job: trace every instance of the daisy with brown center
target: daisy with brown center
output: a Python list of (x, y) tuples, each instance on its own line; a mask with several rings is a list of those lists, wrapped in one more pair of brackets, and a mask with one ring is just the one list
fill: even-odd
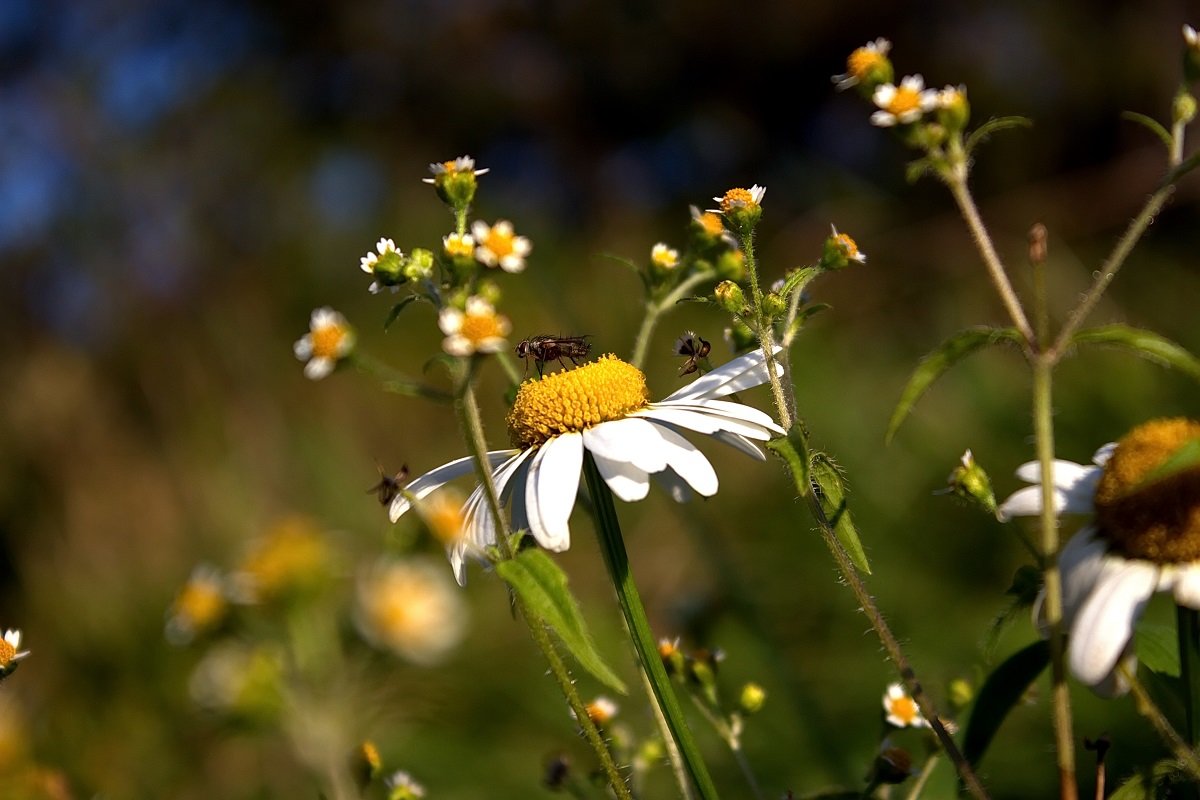
[(308, 362), (304, 369), (305, 376), (312, 380), (322, 379), (331, 373), (339, 361), (348, 355), (352, 351), (355, 340), (354, 332), (341, 314), (328, 307), (323, 307), (313, 311), (310, 320), (310, 332), (294, 343), (294, 353), (297, 358)]
[(474, 296), (467, 299), (464, 311), (450, 306), (440, 310), (438, 324), (445, 337), (442, 348), (450, 355), (465, 357), (478, 353), (494, 353), (504, 349), (511, 324), (507, 318), (496, 313), (492, 304), (482, 297)]
[(510, 222), (502, 220), (491, 226), (482, 221), (475, 221), (472, 225), (472, 235), (477, 245), (475, 255), (480, 262), (491, 268), (497, 267), (509, 273), (519, 273), (525, 269), (525, 257), (530, 253), (532, 246), (529, 239), (515, 234), (514, 228)]
[(916, 703), (900, 683), (892, 683), (887, 688), (883, 698), (883, 707), (888, 723), (898, 728), (913, 727), (923, 727), (927, 724)]
[(838, 90), (843, 90), (855, 86), (864, 81), (884, 82), (892, 80), (892, 67), (887, 55), (891, 48), (891, 42), (882, 37), (854, 50), (847, 59), (847, 73), (831, 76)]
[[(586, 451), (594, 459), (598, 472), (614, 495), (629, 503), (646, 497), (652, 476), (680, 503), (690, 498), (693, 492), (709, 498), (718, 490), (718, 479), (708, 459), (678, 431), (702, 433), (760, 460), (766, 458), (752, 440), (765, 441), (784, 432), (767, 414), (749, 406), (717, 399), (762, 384), (768, 379), (761, 351), (736, 358), (657, 402), (650, 402), (643, 372), (610, 354), (573, 370), (561, 371), (522, 384), (506, 422), (514, 448), (487, 452), (486, 459), (502, 502), (511, 504), (512, 528), (529, 530), (540, 546), (555, 552), (567, 550), (571, 542), (568, 520), (574, 506)], [(448, 550), (458, 582), (465, 582), (465, 555), (477, 555), (496, 542), (497, 532), (482, 486), (475, 489), (464, 506), (466, 535)], [(433, 470), (408, 484), (406, 492), (391, 503), (391, 518), (394, 522), (411, 508), (410, 497), (419, 500), (452, 480), (469, 474), (474, 468), (472, 457), (463, 457)]]
[[(1200, 610), (1200, 469), (1193, 467), (1158, 478), (1156, 472), (1180, 446), (1200, 439), (1200, 423), (1180, 418), (1156, 420), (1140, 425), (1116, 443), (1097, 450), (1091, 467), (1066, 461), (1054, 461), (1053, 482), (1056, 514), (1091, 514), (1093, 519), (1068, 541), (1059, 557), (1063, 590), (1063, 618), (1069, 632), (1069, 665), (1077, 678), (1104, 696), (1123, 693), (1128, 687), (1118, 668), (1123, 663), (1132, 668), (1135, 660), (1132, 650), (1132, 631), (1152, 593), (1171, 592), (1178, 606)], [(1037, 461), (1020, 466), (1017, 476), (1033, 485), (1014, 492), (999, 508), (1000, 519), (1041, 515), (1042, 474)]]
[(30, 655), (30, 650), (21, 651), (20, 646), (22, 635), (20, 629), (8, 629), (3, 633), (3, 638), (0, 642), (0, 677), (6, 676), (14, 670), (18, 663)]
[(883, 84), (876, 89), (872, 98), (879, 110), (873, 113), (871, 120), (872, 124), (882, 127), (890, 127), (900, 124), (908, 124), (919, 120), (924, 113), (937, 108), (939, 92), (925, 89), (922, 75), (914, 75), (903, 78), (899, 87), (891, 83)]

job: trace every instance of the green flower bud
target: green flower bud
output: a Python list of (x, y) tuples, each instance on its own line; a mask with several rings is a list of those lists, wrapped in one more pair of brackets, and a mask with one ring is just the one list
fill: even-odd
[(995, 514), (997, 507), (989, 476), (975, 461), (972, 453), (968, 448), (960, 459), (960, 465), (954, 469), (947, 479), (947, 491), (978, 505), (991, 514)]
[(431, 251), (421, 248), (416, 248), (411, 253), (403, 265), (403, 274), (406, 279), (414, 281), (424, 280), (432, 277), (434, 266), (434, 255)]
[(763, 297), (763, 310), (769, 317), (776, 318), (783, 316), (787, 310), (787, 301), (774, 291), (769, 291)]
[(717, 303), (728, 312), (739, 315), (746, 312), (746, 304), (743, 291), (739, 285), (730, 280), (724, 280), (714, 288), (714, 296)]
[(962, 709), (969, 705), (974, 698), (974, 689), (970, 682), (962, 678), (951, 680), (949, 687), (949, 698), (952, 705), (955, 709)]
[(820, 260), (820, 266), (827, 270), (837, 270), (847, 267), (851, 262), (865, 263), (867, 259), (866, 255), (860, 251), (855, 241), (848, 235), (837, 231), (836, 227), (831, 227), (832, 233), (825, 241), (822, 256)]
[(720, 278), (739, 282), (744, 280), (746, 274), (745, 265), (745, 254), (739, 249), (729, 249), (724, 251), (717, 257), (714, 267), (715, 271)]
[(430, 170), (434, 177), (422, 179), (424, 183), (432, 184), (443, 201), (455, 211), (465, 211), (472, 204), (477, 186), (477, 177), (487, 173), (488, 169), (476, 169), (474, 161), (470, 156), (463, 156), (453, 160), (436, 164), (430, 164)]
[(970, 109), (965, 86), (947, 86), (937, 94), (937, 116), (942, 125), (950, 132), (962, 132), (966, 127), (970, 118)]
[(1197, 101), (1191, 94), (1181, 90), (1175, 97), (1173, 105), (1173, 117), (1176, 122), (1185, 124), (1189, 123), (1195, 118), (1197, 111)]
[(762, 708), (765, 703), (767, 693), (761, 686), (753, 682), (749, 682), (743, 688), (739, 700), (739, 704), (742, 711), (748, 715), (756, 713)]

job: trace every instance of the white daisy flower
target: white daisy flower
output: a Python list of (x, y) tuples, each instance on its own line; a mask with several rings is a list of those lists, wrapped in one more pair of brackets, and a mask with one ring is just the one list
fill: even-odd
[(366, 255), (360, 258), (360, 266), (363, 271), (377, 278), (369, 287), (370, 293), (375, 294), (387, 289), (394, 293), (400, 289), (396, 281), (403, 259), (403, 255), (396, 247), (393, 239), (381, 237), (377, 242), (375, 251), (368, 251)]
[[(658, 402), (649, 402), (643, 373), (611, 354), (573, 370), (557, 372), (522, 384), (506, 422), (515, 448), (488, 452), (486, 458), (502, 501), (511, 504), (512, 528), (529, 530), (540, 546), (559, 553), (570, 546), (568, 519), (576, 501), (585, 450), (594, 459), (600, 475), (616, 496), (628, 503), (642, 499), (648, 494), (651, 475), (682, 503), (694, 492), (708, 498), (716, 493), (719, 481), (708, 459), (679, 432), (685, 430), (707, 435), (762, 461), (766, 457), (751, 440), (764, 441), (785, 432), (767, 414), (749, 406), (717, 399), (762, 384), (768, 379), (762, 351), (756, 351), (728, 362)], [(481, 487), (476, 487), (464, 506), (465, 536), (447, 549), (458, 582), (465, 582), (465, 555), (479, 552), (496, 542), (496, 530)], [(394, 522), (411, 508), (410, 497), (419, 500), (448, 482), (473, 471), (472, 457), (462, 457), (433, 470), (409, 483), (404, 494), (395, 498), (389, 514)]]
[(506, 346), (506, 337), (512, 328), (509, 319), (496, 313), (492, 304), (482, 297), (472, 296), (467, 299), (464, 310), (447, 306), (439, 312), (439, 327), (446, 337), (443, 341), (443, 348), (448, 354), (463, 357), (479, 353), (496, 353)]
[(297, 358), (308, 362), (304, 369), (305, 376), (312, 380), (322, 379), (332, 372), (338, 361), (348, 355), (353, 348), (355, 339), (353, 331), (344, 317), (339, 313), (328, 307), (323, 307), (313, 311), (310, 320), (310, 332), (294, 343), (294, 353)]
[(476, 220), (472, 225), (472, 235), (477, 245), (475, 255), (480, 262), (489, 267), (498, 267), (509, 273), (519, 273), (525, 269), (525, 258), (533, 248), (528, 237), (516, 235), (512, 223), (502, 219), (491, 226), (484, 222)]
[(913, 727), (924, 727), (928, 724), (922, 715), (917, 704), (900, 683), (892, 683), (887, 688), (883, 697), (882, 703), (888, 723), (898, 728)]
[[(1096, 452), (1091, 466), (1056, 459), (1053, 472), (1055, 514), (1092, 514), (1092, 519), (1068, 541), (1058, 557), (1062, 580), (1063, 621), (1069, 633), (1068, 663), (1075, 677), (1107, 697), (1125, 692), (1129, 688), (1117, 669), (1122, 662), (1131, 668), (1137, 662), (1132, 649), (1133, 629), (1152, 593), (1172, 591), (1177, 605), (1200, 610), (1200, 470), (1191, 469), (1154, 481), (1151, 475), (1182, 443), (1200, 438), (1200, 423), (1184, 419), (1164, 419), (1141, 424), (1117, 443), (1109, 443)], [(1033, 485), (1015, 491), (999, 508), (1000, 519), (1041, 515), (1042, 470), (1036, 461), (1020, 466), (1017, 476)]]
[(933, 90), (925, 90), (922, 75), (904, 76), (899, 87), (889, 82), (877, 87), (873, 95), (873, 101), (880, 108), (871, 117), (871, 123), (881, 127), (887, 127), (915, 122), (926, 112), (935, 109), (938, 103), (939, 93)]
[[(847, 60), (847, 73), (832, 76), (832, 80), (839, 91), (853, 87), (867, 78), (872, 71), (876, 71), (886, 67), (887, 63), (887, 54), (892, 46), (890, 41), (881, 37), (853, 51)], [(887, 75), (891, 77), (891, 69), (887, 66)]]
[(0, 677), (5, 676), (13, 670), (18, 663), (30, 655), (30, 651), (24, 651), (20, 650), (22, 635), (20, 629), (6, 629), (3, 635), (3, 640), (0, 644)]
[(476, 169), (474, 159), (469, 156), (462, 156), (450, 161), (429, 164), (429, 169), (434, 177), (425, 178), (421, 181), (432, 185), (437, 183), (439, 178), (444, 179), (448, 177), (464, 173), (472, 173), (476, 176), (481, 176), (489, 172), (489, 168)]

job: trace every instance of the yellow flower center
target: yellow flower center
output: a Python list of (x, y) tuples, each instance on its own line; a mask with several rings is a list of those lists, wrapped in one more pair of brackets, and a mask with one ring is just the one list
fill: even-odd
[(0, 638), (0, 668), (6, 667), (11, 663), (17, 652), (15, 648), (6, 640)]
[(316, 583), (324, 577), (330, 554), (319, 531), (313, 523), (302, 517), (292, 517), (279, 522), (267, 537), (243, 563), (242, 570), (250, 576), (257, 592), (264, 598), (274, 598), (284, 593)]
[(1146, 478), (1183, 444), (1200, 439), (1200, 423), (1182, 418), (1153, 420), (1138, 427), (1122, 438), (1105, 467), (1095, 493), (1096, 522), (1100, 533), (1117, 552), (1125, 556), (1165, 564), (1200, 560), (1200, 468), (1191, 468), (1142, 485)]
[(856, 242), (849, 236), (843, 233), (839, 233), (834, 238), (838, 245), (843, 251), (848, 258), (853, 259), (858, 255), (858, 248)]
[(847, 64), (848, 73), (855, 78), (862, 80), (870, 70), (880, 64), (885, 58), (876, 48), (861, 47), (852, 52), (848, 59)]
[(898, 117), (915, 110), (919, 110), (920, 106), (920, 93), (906, 86), (902, 86), (897, 88), (891, 100), (887, 105), (885, 110)]
[(523, 449), (540, 445), (555, 436), (569, 432), (578, 432), (604, 422), (623, 418), (630, 413), (647, 405), (648, 395), (644, 374), (633, 366), (609, 354), (576, 369), (554, 372), (540, 379), (529, 379), (521, 385), (507, 419), (510, 438), (514, 445)]
[(720, 218), (717, 214), (710, 212), (704, 212), (696, 219), (705, 234), (711, 237), (718, 237), (724, 233), (724, 225)]
[(453, 257), (470, 257), (473, 253), (474, 248), (471, 240), (463, 236), (454, 234), (447, 237), (444, 243), (444, 250), (447, 255)]
[(475, 314), (464, 314), (460, 331), (461, 335), (477, 346), (486, 341), (498, 337), (502, 338), (505, 334), (499, 318), (495, 313)]
[(742, 188), (733, 188), (726, 192), (721, 202), (721, 210), (725, 213), (741, 208), (757, 206), (757, 203), (749, 190)]
[(175, 603), (176, 614), (195, 629), (206, 629), (217, 621), (224, 612), (226, 605), (224, 596), (219, 587), (208, 580), (191, 580), (184, 588)]
[(500, 260), (514, 252), (514, 233), (510, 231), (500, 230), (492, 227), (482, 244), (489, 250)]
[(889, 713), (901, 721), (906, 726), (913, 724), (919, 717), (919, 710), (914, 700), (907, 696), (901, 696), (890, 699), (889, 709)]
[(347, 330), (340, 325), (332, 324), (319, 327), (311, 332), (313, 358), (336, 359), (339, 355), (343, 340), (347, 337)]

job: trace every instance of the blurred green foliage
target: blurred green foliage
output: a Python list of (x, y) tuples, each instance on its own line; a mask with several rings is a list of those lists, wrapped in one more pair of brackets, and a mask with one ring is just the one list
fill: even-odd
[[(1010, 469), (1031, 457), (1028, 373), (1015, 355), (994, 351), (960, 366), (923, 398), (889, 447), (882, 445), (889, 415), (916, 360), (956, 329), (1004, 322), (950, 200), (934, 183), (904, 184), (905, 149), (868, 123), (864, 106), (829, 85), (852, 48), (883, 34), (901, 72), (922, 72), (930, 85), (967, 83), (975, 116), (1029, 115), (1033, 130), (1007, 132), (980, 150), (974, 183), (984, 214), (1021, 290), (1026, 230), (1037, 221), (1050, 229), (1049, 286), (1060, 310), (1068, 307), (1164, 169), (1157, 141), (1117, 115), (1125, 108), (1164, 118), (1177, 80), (1181, 4), (937, 4), (848, 7), (843, 4), (384, 2), (309, 5), (9, 1), (0, 11), (0, 299), (0, 626), (22, 628), (32, 655), (0, 688), (0, 776), (29, 797), (315, 797), (319, 779), (296, 758), (295, 735), (230, 723), (192, 703), (188, 685), (205, 648), (168, 645), (165, 613), (197, 562), (233, 565), (278, 518), (297, 512), (318, 520), (340, 553), (334, 591), (348, 596), (352, 568), (414, 534), (415, 519), (394, 528), (367, 489), (376, 479), (375, 462), (420, 473), (463, 452), (461, 439), (446, 409), (386, 394), (348, 372), (312, 385), (289, 352), (314, 306), (333, 304), (358, 326), (361, 347), (416, 375), (441, 342), (429, 309), (414, 305), (385, 333), (386, 297), (371, 297), (355, 261), (382, 234), (403, 247), (434, 247), (451, 225), (423, 178), (427, 163), (470, 152), (484, 168), (476, 217), (510, 219), (535, 242), (526, 274), (503, 284), (515, 334), (589, 333), (598, 350), (628, 353), (639, 318), (637, 280), (605, 254), (645, 261), (655, 241), (682, 244), (688, 211), (731, 186), (768, 185), (758, 247), (767, 281), (817, 257), (831, 222), (853, 235), (870, 262), (820, 282), (816, 299), (832, 305), (799, 340), (792, 367), (814, 442), (838, 456), (874, 574), (869, 583), (931, 691), (946, 705), (951, 679), (974, 679), (1036, 636), (1020, 617), (996, 640), (988, 632), (1024, 552), (1009, 530), (936, 491), (969, 446), (1002, 497), (1017, 486)], [(769, 796), (861, 783), (877, 744), (882, 690), (893, 676), (781, 470), (714, 450), (722, 491), (710, 501), (679, 507), (660, 494), (620, 509), (633, 567), (657, 631), (727, 652), (719, 677), (731, 695), (752, 679), (770, 696), (743, 738)], [(473, 614), (466, 643), (443, 665), (420, 668), (379, 652), (328, 677), (330, 687), (351, 686), (347, 738), (377, 741), (387, 766), (409, 770), (437, 798), (541, 797), (542, 765), (560, 751), (589, 764), (568, 714), (498, 582), (476, 570), (465, 592)], [(1055, 406), (1059, 454), (1078, 461), (1149, 416), (1198, 415), (1193, 382), (1119, 353), (1087, 352), (1060, 368)], [(1197, 352), (1196, 185), (1190, 178), (1152, 230), (1091, 320), (1147, 326)], [(1001, 730), (980, 771), (997, 798), (1047, 796), (1055, 781), (1045, 683)], [(637, 686), (595, 544), (579, 511), (572, 550), (560, 557), (606, 658)], [(1106, 702), (1076, 690), (1078, 736), (1111, 735), (1110, 774), (1121, 776), (1162, 754), (1128, 699)], [(724, 319), (689, 305), (667, 320), (652, 345), (647, 374), (655, 397), (681, 385), (670, 344), (687, 327), (718, 344)], [(697, 727), (717, 783), (736, 797), (741, 778), (714, 735)], [(484, 381), (489, 430), (502, 439), (503, 389), (498, 372)], [(637, 693), (622, 701), (629, 726), (649, 732)], [(949, 796), (953, 781), (943, 765), (928, 796)], [(645, 796), (665, 796), (671, 781), (663, 769)], [(344, 615), (333, 629), (353, 637)]]

